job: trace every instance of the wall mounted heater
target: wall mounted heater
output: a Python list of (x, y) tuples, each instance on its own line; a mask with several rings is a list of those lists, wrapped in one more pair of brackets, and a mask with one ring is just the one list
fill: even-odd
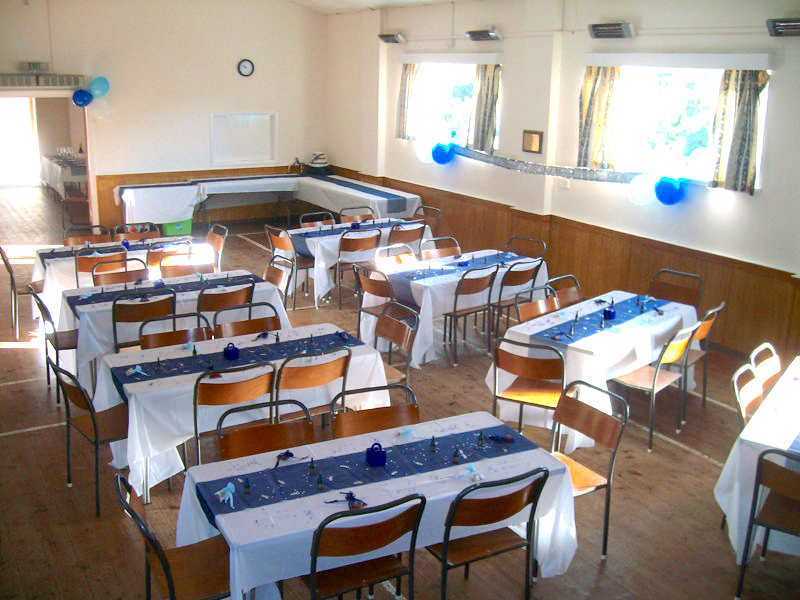
[(630, 38), (634, 36), (633, 24), (626, 22), (616, 22), (610, 23), (588, 24), (588, 30), (591, 38), (605, 39)]
[(398, 32), (395, 33), (378, 34), (379, 39), (385, 43), (405, 43), (406, 39), (402, 33)]
[(475, 30), (467, 31), (466, 34), (471, 41), (495, 41), (503, 39), (499, 32), (493, 28), (481, 30)]
[(767, 28), (770, 36), (774, 37), (793, 36), (800, 36), (800, 18), (783, 18), (781, 19), (767, 19), (766, 22)]

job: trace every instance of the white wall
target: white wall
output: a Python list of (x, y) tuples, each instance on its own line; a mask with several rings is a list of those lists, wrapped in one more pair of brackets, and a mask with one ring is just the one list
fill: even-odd
[[(563, 4), (533, 0), (490, 0), (387, 10), (385, 20), (387, 31), (401, 30), (410, 39), (407, 45), (387, 47), (386, 73), (385, 165), (382, 172), (373, 171), (360, 158), (356, 144), (362, 135), (355, 131), (331, 136), (328, 142), (329, 153), (345, 158), (343, 166), (479, 197), (538, 213), (549, 213), (675, 244), (795, 272), (800, 271), (800, 205), (795, 145), (800, 136), (796, 91), (800, 86), (800, 44), (797, 38), (769, 38), (763, 21), (768, 17), (800, 15), (796, 0), (714, 0), (699, 2), (692, 0), (565, 0)], [(761, 190), (754, 196), (718, 190), (707, 191), (691, 201), (668, 207), (658, 204), (639, 208), (628, 201), (628, 186), (570, 180), (568, 187), (541, 176), (516, 173), (459, 157), (446, 166), (420, 163), (411, 142), (394, 138), (395, 105), (404, 52), (479, 50), (504, 52), (503, 98), (498, 155), (574, 166), (577, 152), (578, 92), (584, 69), (583, 53), (595, 51), (708, 52), (771, 52), (775, 69), (770, 84)], [(587, 23), (620, 20), (633, 21), (638, 35), (630, 40), (591, 40), (586, 30)], [(367, 42), (377, 32), (349, 27), (347, 38), (332, 40), (328, 51), (334, 56)], [(545, 153), (541, 156), (521, 152), (522, 129), (545, 130)], [(503, 34), (504, 41), (478, 44), (464, 39), (465, 30), (495, 25)], [(357, 109), (346, 102), (347, 92), (339, 89), (329, 101), (339, 106), (337, 115), (328, 114), (329, 120), (353, 117)], [(374, 61), (345, 67), (360, 70), (363, 81), (379, 78)], [(354, 17), (331, 16), (329, 30), (333, 33)], [(333, 60), (329, 76), (334, 80), (344, 75)]]

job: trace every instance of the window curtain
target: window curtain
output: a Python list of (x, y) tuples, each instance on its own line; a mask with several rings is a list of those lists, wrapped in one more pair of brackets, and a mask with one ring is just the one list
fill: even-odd
[(477, 92), (472, 122), (472, 142), (468, 145), (475, 149), (489, 153), (493, 152), (496, 129), (496, 114), (497, 102), (499, 94), (502, 65), (496, 64), (479, 64), (476, 69), (476, 82)]
[(402, 70), (400, 87), (397, 106), (396, 129), (396, 137), (406, 139), (408, 138), (407, 127), (408, 108), (409, 106), (414, 80), (419, 69), (419, 64), (404, 64)]
[(614, 162), (611, 125), (612, 100), (615, 84), (620, 78), (620, 67), (608, 67), (588, 66), (586, 70), (580, 96), (579, 144), (577, 166), (607, 169), (614, 169)]
[(717, 150), (717, 159), (712, 182), (713, 186), (739, 191), (744, 191), (753, 194), (756, 181), (759, 98), (761, 93), (768, 83), (769, 76), (766, 71), (748, 70), (726, 70), (723, 75), (713, 129), (714, 144)]

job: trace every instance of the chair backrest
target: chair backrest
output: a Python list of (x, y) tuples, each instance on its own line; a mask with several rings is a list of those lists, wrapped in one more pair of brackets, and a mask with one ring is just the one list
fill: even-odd
[(92, 277), (94, 286), (98, 286), (111, 285), (121, 283), (130, 283), (138, 281), (145, 281), (150, 277), (145, 262), (138, 258), (123, 258), (123, 259), (103, 261), (96, 262), (91, 270)]
[(424, 205), (420, 205), (416, 210), (412, 219), (417, 220), (421, 218), (430, 229), (432, 235), (434, 236), (438, 235), (438, 229), (441, 218), (441, 209), (435, 207)]
[[(502, 337), (495, 344), (494, 362), (495, 370), (495, 395), (497, 395), (497, 383), (498, 369), (529, 380), (550, 381), (560, 381), (563, 389), (565, 374), (565, 359), (563, 353), (556, 348), (547, 345), (521, 342)], [(526, 354), (517, 354), (509, 350), (515, 349)], [(532, 351), (538, 356), (527, 356)]]
[[(297, 400), (288, 399), (274, 402), (264, 402), (235, 407), (227, 410), (219, 417), (217, 424), (217, 435), (219, 446), (220, 460), (225, 460), (314, 443), (317, 439), (310, 413), (305, 405)], [(230, 415), (258, 409), (267, 409), (271, 415), (278, 415), (280, 406), (293, 406), (305, 417), (301, 420), (274, 423), (262, 422), (224, 429), (224, 422)]]
[(703, 289), (703, 279), (699, 275), (666, 268), (661, 268), (653, 276), (649, 285), (648, 294), (656, 298), (668, 300), (699, 307), (702, 299)]
[(403, 243), (413, 247), (418, 245), (423, 236), (425, 228), (425, 223), (419, 221), (411, 222), (407, 221), (394, 224), (390, 231), (388, 239), (388, 244)]
[(70, 419), (71, 407), (76, 407), (90, 414), (94, 435), (94, 440), (97, 440), (97, 425), (95, 409), (89, 395), (73, 374), (59, 366), (48, 356), (47, 359), (48, 367), (52, 369), (56, 379), (57, 384), (67, 400), (65, 403), (67, 422)]
[[(555, 411), (553, 418), (553, 451), (558, 450), (558, 440), (556, 434), (558, 426), (562, 425), (577, 431), (593, 439), (596, 443), (612, 450), (612, 460), (609, 471), (613, 471), (613, 461), (629, 417), (629, 407), (627, 402), (619, 395), (581, 380), (577, 380), (566, 385)], [(581, 401), (580, 394), (583, 389), (589, 389), (594, 394), (602, 394), (608, 398), (611, 409), (610, 415), (586, 402)]]
[(266, 236), (272, 253), (274, 254), (278, 251), (289, 253), (293, 256), (295, 255), (295, 250), (293, 242), (290, 235), (283, 229), (269, 225), (264, 226)]
[(214, 250), (216, 258), (216, 265), (218, 270), (221, 270), (221, 266), (222, 256), (226, 239), (228, 235), (228, 228), (219, 224), (212, 224), (207, 233), (206, 241)]
[(413, 249), (405, 243), (395, 243), (385, 246), (381, 246), (376, 249), (376, 261), (389, 259), (396, 264), (401, 264), (416, 261), (416, 256)]
[[(106, 254), (93, 255), (93, 249), (81, 249), (75, 256), (75, 275), (76, 287), (81, 287), (80, 282), (80, 274), (83, 273), (93, 274), (95, 272), (105, 272), (118, 271), (120, 261), (124, 261), (128, 254), (124, 251)], [(95, 270), (95, 266), (99, 263), (105, 263), (102, 267)], [(112, 263), (117, 263), (116, 266)]]
[[(259, 302), (225, 307), (218, 310), (214, 315), (213, 323), (215, 336), (219, 338), (250, 334), (258, 334), (269, 331), (279, 330), (282, 326), (276, 308), (269, 302)], [(229, 322), (220, 322), (226, 314), (244, 310), (248, 311), (247, 319)], [(260, 317), (253, 317), (253, 308), (264, 307), (266, 314)]]
[[(337, 394), (333, 399), (330, 406), (330, 414), (334, 438), (346, 437), (419, 423), (420, 419), (419, 408), (413, 390), (406, 385), (398, 384), (386, 384), (388, 385), (346, 390)], [(386, 407), (356, 410), (347, 410), (346, 403), (348, 396), (354, 396), (365, 393), (384, 391), (390, 392), (403, 392), (406, 401)]]
[(764, 395), (763, 381), (759, 378), (757, 373), (751, 364), (747, 363), (738, 368), (733, 374), (731, 378), (731, 382), (738, 409), (740, 428), (743, 429), (754, 413), (762, 403)]
[[(498, 301), (510, 300), (504, 297), (506, 288), (520, 288), (523, 286), (528, 289), (532, 290), (537, 275), (542, 265), (542, 260), (533, 260), (531, 261), (521, 261), (511, 264), (502, 274), (500, 278), (499, 288), (499, 292), (497, 297)], [(518, 293), (523, 290), (518, 289)]]
[(318, 227), (322, 225), (331, 225), (335, 224), (335, 220), (333, 214), (328, 211), (318, 211), (316, 212), (312, 212), (301, 214), (299, 221), (300, 227), (304, 228), (309, 227)]
[[(767, 488), (772, 492), (794, 502), (795, 506), (792, 510), (796, 511), (800, 510), (800, 482), (800, 453), (777, 449), (763, 450), (759, 455), (751, 513), (751, 518), (757, 506), (760, 506), (757, 500), (760, 485)], [(778, 461), (770, 460), (777, 457)]]
[[(209, 322), (203, 314), (196, 313), (187, 313), (168, 315), (146, 320), (139, 327), (139, 344), (142, 349), (148, 349), (173, 345), (186, 344), (190, 342), (204, 341), (212, 339), (213, 335)], [(151, 333), (145, 333), (145, 330), (154, 324), (170, 322), (172, 327), (169, 331), (155, 331)], [(196, 324), (192, 327), (177, 329), (178, 320), (194, 318)]]
[(28, 292), (31, 296), (39, 311), (43, 322), (45, 334), (52, 333), (56, 331), (53, 319), (48, 308), (39, 295), (35, 291), (32, 285), (28, 284), (26, 287)]
[(506, 242), (505, 247), (507, 251), (514, 252), (522, 256), (526, 256), (532, 258), (544, 258), (547, 249), (547, 245), (543, 240), (529, 237), (513, 235)]
[(10, 279), (10, 286), (12, 290), (16, 290), (16, 284), (13, 269), (9, 259), (4, 249), (0, 245), (0, 257), (7, 271), (8, 275)]
[[(137, 223), (127, 223), (119, 224), (113, 227), (112, 232), (114, 235), (121, 234), (128, 234), (151, 233), (155, 232), (160, 234), (160, 229), (158, 225), (152, 222), (141, 222)], [(127, 238), (130, 239), (140, 239), (138, 238)]]
[(194, 435), (197, 451), (198, 465), (202, 462), (201, 455), (199, 422), (198, 418), (199, 408), (205, 406), (215, 406), (240, 405), (266, 396), (270, 402), (273, 397), (272, 393), (274, 377), (274, 367), (269, 363), (258, 363), (250, 365), (207, 371), (199, 375), (195, 383), (193, 401), (194, 427)]
[(714, 325), (719, 314), (724, 308), (726, 304), (723, 300), (720, 305), (706, 312), (693, 336), (692, 342), (698, 342), (704, 350), (708, 347), (708, 342)]
[[(358, 509), (352, 509), (335, 513), (323, 519), (315, 531), (311, 546), (310, 585), (311, 590), (316, 590), (317, 564), (319, 557), (336, 557), (353, 556), (380, 549), (410, 533), (408, 551), (409, 571), (413, 573), (413, 567), (417, 533), (426, 502), (425, 497), (419, 494), (412, 494), (384, 504)], [(388, 518), (377, 520), (372, 516), (363, 521), (361, 517), (376, 514), (380, 517), (382, 513), (392, 514)], [(409, 506), (398, 512), (398, 507)], [(347, 526), (347, 522), (356, 522), (351, 526)]]
[(359, 284), (359, 292), (362, 297), (364, 293), (391, 300), (393, 297), (391, 286), (386, 276), (382, 271), (370, 269), (360, 265), (354, 265), (353, 269), (357, 276)]
[(239, 306), (251, 303), (253, 298), (255, 284), (255, 280), (251, 280), (246, 283), (238, 283), (230, 290), (218, 288), (220, 281), (211, 281), (200, 291), (197, 301), (197, 312), (215, 312), (226, 307)]
[(175, 586), (170, 565), (163, 547), (144, 521), (126, 499), (132, 497), (132, 487), (124, 477), (117, 473), (115, 477), (115, 489), (117, 497), (122, 506), (124, 511), (137, 526), (144, 539), (147, 550), (146, 557), (151, 569), (159, 569), (165, 578), (170, 600), (176, 600)]
[(568, 274), (549, 279), (546, 284), (550, 289), (554, 291), (559, 303), (559, 308), (563, 308), (582, 301), (584, 298), (578, 279), (572, 274)]
[(147, 292), (137, 291), (130, 291), (117, 296), (112, 303), (112, 315), (114, 351), (118, 352), (121, 347), (133, 346), (138, 344), (138, 339), (121, 343), (118, 328), (118, 323), (140, 323), (153, 318), (175, 314), (176, 296), (175, 291), (169, 288), (158, 288)]
[[(515, 303), (519, 322), (522, 323), (557, 310), (560, 308), (558, 298), (555, 294), (549, 297), (537, 300), (528, 300), (529, 296), (528, 292), (515, 296)], [(521, 303), (521, 299), (527, 300)]]
[(410, 354), (419, 325), (419, 316), (418, 312), (403, 304), (393, 301), (385, 305), (376, 325), (375, 336), (381, 338), (387, 339), (399, 348), (406, 356)]
[(692, 337), (697, 328), (701, 325), (699, 321), (693, 325), (675, 332), (663, 346), (656, 363), (656, 368), (653, 375), (657, 378), (658, 372), (663, 365), (673, 364), (677, 363), (683, 359)]
[(769, 342), (764, 342), (755, 348), (750, 355), (750, 363), (758, 376), (762, 381), (765, 392), (769, 391), (780, 376), (781, 372), (781, 363), (780, 358), (775, 349)]
[[(197, 274), (210, 274), (215, 272), (215, 266), (209, 263), (199, 264), (164, 264), (163, 261), (160, 267), (161, 277), (165, 278), (182, 277)], [(169, 260), (168, 256), (163, 260)]]
[(340, 238), (339, 249), (339, 254), (340, 260), (344, 252), (362, 252), (378, 248), (381, 236), (380, 230), (376, 229), (364, 230), (366, 231), (354, 230), (346, 230)]
[[(478, 267), (469, 269), (462, 274), (456, 287), (454, 298), (454, 305), (453, 312), (457, 311), (460, 297), (462, 296), (475, 294), (490, 290), (499, 268), (499, 265), (491, 265), (484, 267)], [(490, 299), (490, 293), (487, 296), (487, 305)]]
[[(538, 502), (549, 475), (549, 470), (542, 466), (518, 475), (500, 480), (479, 482), (471, 485), (462, 490), (451, 503), (445, 522), (444, 545), (448, 545), (453, 527), (476, 527), (488, 525), (510, 518), (530, 505), (530, 511), (527, 522), (527, 540), (531, 542), (534, 518)], [(501, 493), (490, 493), (496, 491)]]
[(85, 225), (67, 228), (64, 232), (63, 246), (75, 246), (82, 245), (89, 241), (90, 244), (99, 243), (112, 242), (110, 230), (102, 225)]
[(460, 246), (455, 238), (450, 236), (444, 236), (442, 237), (436, 237), (423, 240), (420, 244), (420, 257), (422, 261), (452, 256), (457, 256), (461, 254)]
[(339, 214), (340, 222), (345, 223), (360, 222), (366, 220), (374, 220), (376, 217), (371, 207), (367, 206), (360, 206), (356, 207), (346, 207), (340, 210)]
[(288, 290), (290, 281), (295, 268), (295, 262), (293, 258), (288, 258), (275, 253), (271, 258), (261, 278), (277, 287), (284, 301), (288, 294)]
[(341, 379), (341, 386), (339, 391), (344, 391), (346, 387), (347, 374), (351, 357), (351, 349), (346, 347), (326, 352), (317, 352), (299, 353), (285, 360), (277, 373), (275, 389), (276, 399), (281, 400), (281, 391), (290, 390), (306, 389), (326, 385)]
[[(186, 263), (190, 262), (190, 256), (194, 247), (191, 242), (187, 241), (188, 242), (164, 244), (160, 243), (152, 245), (148, 248), (146, 262), (148, 267), (161, 267), (162, 261), (167, 265), (171, 261), (163, 261), (167, 257), (182, 257), (182, 261)], [(178, 264), (178, 259), (174, 259), (176, 264)]]

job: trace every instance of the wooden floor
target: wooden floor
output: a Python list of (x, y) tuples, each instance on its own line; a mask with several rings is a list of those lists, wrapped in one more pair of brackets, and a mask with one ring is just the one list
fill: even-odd
[[(741, 359), (722, 352), (712, 353), (708, 403), (703, 409), (697, 397), (690, 397), (688, 422), (679, 436), (674, 433), (675, 395), (668, 391), (659, 397), (654, 453), (646, 453), (647, 404), (643, 396), (631, 395), (632, 420), (623, 440), (614, 484), (608, 561), (600, 561), (603, 497), (599, 493), (576, 499), (578, 551), (566, 575), (537, 581), (533, 595), (540, 599), (588, 598), (613, 599), (732, 598), (737, 572), (727, 533), (719, 528), (721, 514), (713, 498), (713, 487), (738, 429), (728, 378)], [(17, 343), (10, 327), (8, 297), (4, 294), (0, 303), (0, 487), (0, 598), (144, 598), (143, 544), (132, 522), (124, 516), (113, 494), (109, 451), (101, 452), (101, 519), (94, 516), (92, 459), (89, 445), (78, 439), (73, 444), (73, 488), (65, 486), (64, 411), (45, 384), (41, 345), (31, 327), (30, 302), (22, 299), (22, 335)], [(412, 385), (418, 396), (424, 420), (470, 411), (491, 409), (491, 396), (483, 382), (490, 361), (475, 333), (456, 370), (443, 361), (412, 372)], [(0, 189), (0, 242), (14, 258), (18, 282), (30, 278), (31, 252), (25, 245), (59, 243), (61, 216), (59, 204), (30, 189)], [(506, 555), (474, 566), (466, 582), (457, 571), (450, 575), (450, 598), (522, 598), (523, 555)], [(753, 561), (746, 577), (744, 598), (800, 598), (800, 559), (769, 553), (767, 562)], [(154, 488), (153, 501), (144, 512), (163, 544), (172, 546), (183, 481), (177, 476), (170, 493), (164, 483)], [(257, 224), (235, 226), (225, 248), (224, 267), (242, 267), (260, 273), (266, 257), (258, 235), (237, 235), (261, 230)], [(293, 325), (329, 321), (355, 332), (354, 302), (351, 297), (344, 312), (327, 308), (289, 312)], [(438, 598), (439, 566), (425, 551), (417, 552), (416, 598), (424, 600)], [(573, 456), (600, 469), (607, 456), (596, 449), (580, 449)], [(283, 596), (288, 599), (308, 597), (301, 583), (289, 581)], [(546, 445), (549, 432), (529, 428), (526, 435)], [(390, 592), (379, 588), (375, 598), (391, 598)]]

